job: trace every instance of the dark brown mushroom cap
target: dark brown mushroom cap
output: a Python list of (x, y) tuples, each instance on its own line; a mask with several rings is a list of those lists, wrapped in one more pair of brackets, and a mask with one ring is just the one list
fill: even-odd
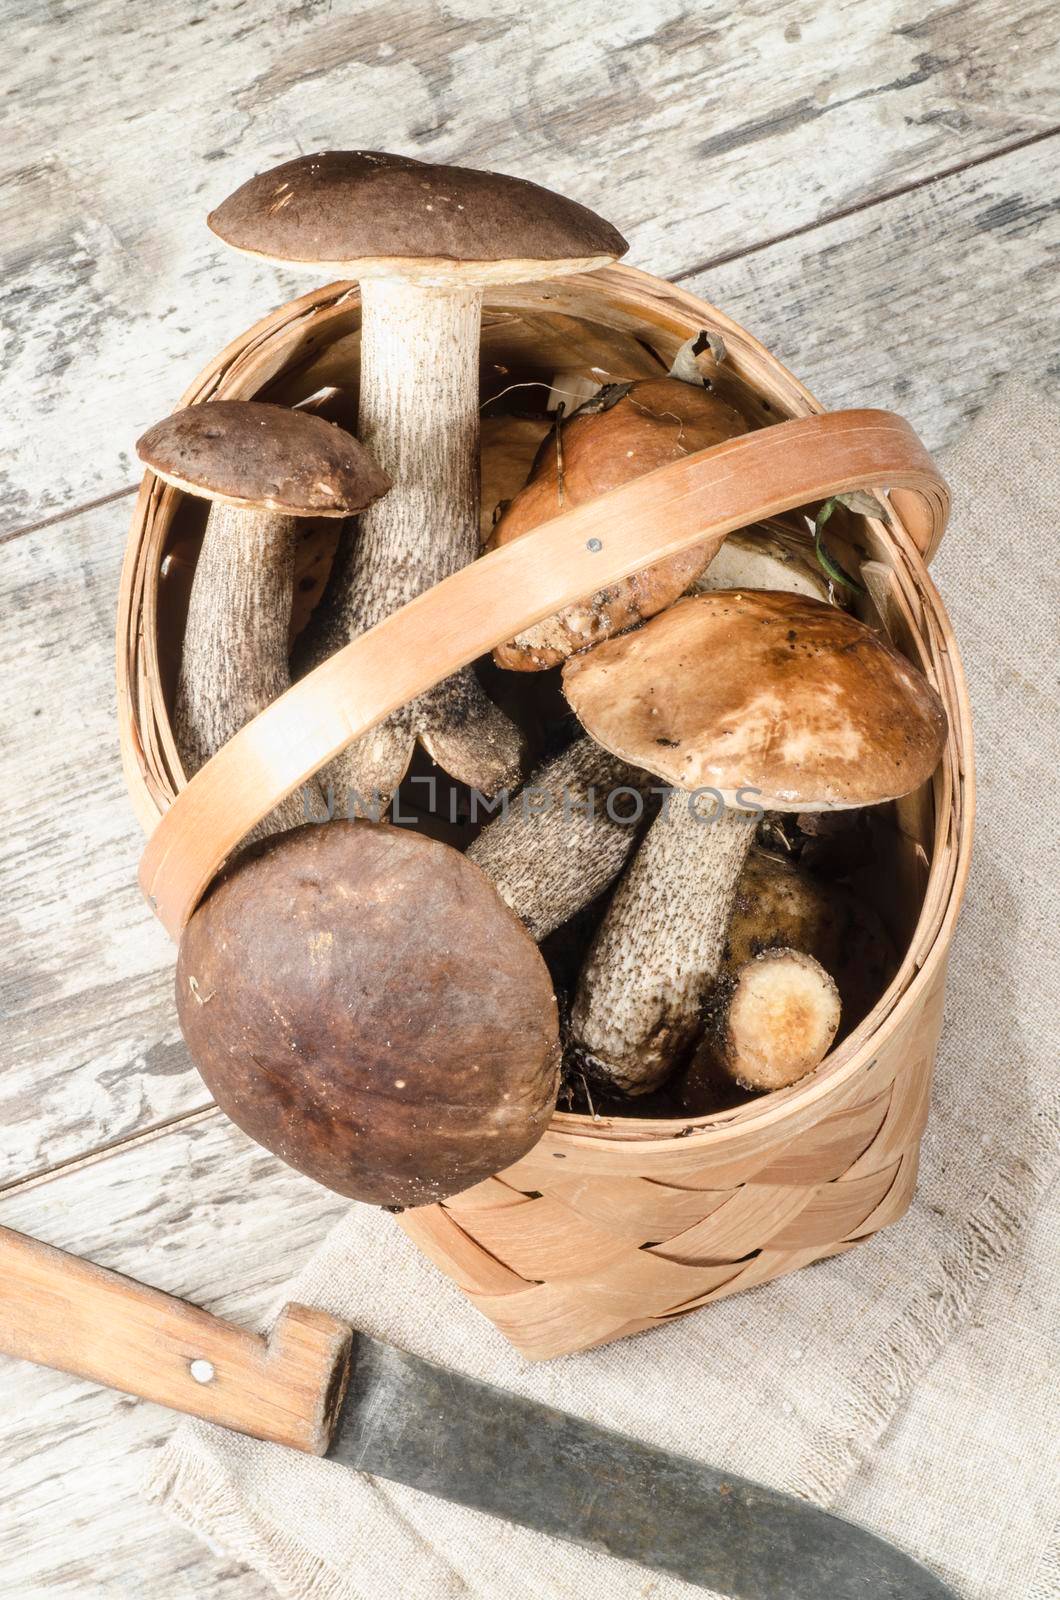
[(636, 632), (606, 642), (567, 663), (563, 674), (564, 692), (588, 732), (614, 754), (682, 789), (714, 788), (733, 806), (740, 790), (757, 791), (743, 798), (743, 807), (807, 811), (869, 806), (910, 792), (932, 775), (944, 747), (947, 719), (940, 699), (921, 674), (886, 640), (852, 616), (810, 597), (791, 593), (738, 590), (716, 592), (681, 601)]
[[(244, 252), (272, 259), (333, 265), (358, 278), (387, 267), (396, 272), (417, 262), (461, 264), (516, 262), (571, 263), (569, 270), (601, 264), (625, 253), (628, 244), (613, 227), (584, 206), (526, 180), (481, 170), (433, 164), (373, 151), (326, 151), (294, 159), (248, 180), (208, 216), (208, 226), (227, 243)], [(498, 277), (487, 271), (478, 282)]]
[(151, 427), (137, 442), (138, 457), (165, 481), (191, 494), (247, 509), (265, 509), (296, 516), (348, 516), (365, 508), (389, 490), (392, 482), (357, 439), (337, 425), (313, 413), (256, 401), (214, 401), (185, 408)]
[(187, 1046), (207, 1085), (227, 1115), (256, 1141), (330, 1189), (371, 1203), (418, 1206), (462, 1190), (515, 1162), (539, 1140), (555, 1108), (559, 1058), (557, 1009), (547, 969), (532, 940), (480, 870), (445, 844), (389, 825), (336, 821), (283, 834), (235, 866), (196, 911), (181, 939), (176, 982), (177, 1007)]

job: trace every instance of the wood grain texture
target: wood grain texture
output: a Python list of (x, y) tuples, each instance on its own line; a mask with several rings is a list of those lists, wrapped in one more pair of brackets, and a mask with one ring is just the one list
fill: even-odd
[(758, 337), (831, 408), (871, 400), (907, 416), (931, 450), (955, 438), (1008, 374), (1018, 369), (1047, 393), (1060, 394), (1056, 330), (1060, 309), (1060, 141), (1045, 141), (749, 255), (684, 279), (682, 285), (717, 303)]
[[(284, 1286), (347, 1205), (255, 1147), (215, 1112), (191, 1127), (173, 1131), (0, 1199), (0, 1223), (141, 1279), (252, 1329), (266, 1327), (282, 1299)], [(173, 1431), (173, 1417), (153, 1406), (32, 1365), (0, 1360), (0, 1415), (3, 1419), (3, 1467), (0, 1518), (5, 1594), (25, 1600), (53, 1593), (89, 1600), (263, 1600), (274, 1593), (237, 1565), (206, 1550), (142, 1500), (137, 1489), (149, 1453)]]
[[(6, 383), (0, 417), (0, 530), (81, 512), (0, 550), (0, 815), (0, 931), (4, 940), (0, 1184), (201, 1108), (205, 1100), (176, 1032), (170, 997), (172, 952), (134, 887), (140, 836), (122, 788), (113, 719), (111, 618), (129, 502), (84, 508), (133, 482), (132, 442), (227, 339), (309, 282), (230, 255), (205, 232), (205, 210), (256, 168), (329, 143), (361, 143), (495, 166), (564, 188), (625, 228), (637, 263), (686, 280), (760, 334), (829, 404), (872, 403), (905, 412), (931, 447), (950, 437), (1012, 368), (1055, 385), (1054, 142), (1006, 151), (1055, 125), (1055, 29), (1048, 6), (984, 1), (925, 12), (908, 0), (821, 12), (807, 3), (695, 14), (673, 0), (637, 0), (619, 15), (611, 4), (423, 4), (257, 3), (49, 5), (7, 0), (1, 73), (7, 110), (0, 168), (0, 307)], [(197, 1122), (0, 1198), (0, 1220), (153, 1281), (254, 1326), (342, 1204), (269, 1158), (208, 1112)], [(273, 1591), (167, 1523), (135, 1493), (145, 1454), (171, 1427), (158, 1411), (31, 1367), (2, 1363), (4, 1590), (20, 1600), (51, 1592), (99, 1600), (263, 1600)]]
[(3, 1012), (0, 1083), (0, 1186), (174, 1117), (208, 1100), (179, 1038), (172, 998), (172, 948), (156, 929), (135, 884), (141, 837), (122, 782), (116, 732), (112, 650), (113, 615), (128, 506), (120, 504), (100, 508), (0, 548), (0, 643), (4, 668), (0, 673), (0, 941), (7, 956), (0, 970), (0, 1007)]
[(613, 219), (631, 240), (631, 259), (664, 275), (679, 274), (969, 162), (1055, 126), (1055, 30), (1048, 5), (986, 0), (925, 12), (911, 0), (840, 7), (690, 9), (677, 0), (582, 0), (582, 4), (420, 0), (361, 4), (264, 0), (250, 8), (203, 0), (190, 11), (173, 0), (148, 7), (109, 0), (78, 8), (7, 0), (0, 81), (8, 111), (0, 180), (0, 312), (11, 397), (3, 418), (6, 461), (0, 528), (26, 525), (132, 482), (131, 441), (174, 402), (187, 375), (259, 313), (313, 281), (235, 256), (207, 234), (205, 212), (255, 171), (299, 152), (344, 143), (493, 167), (546, 182)]
[(291, 1303), (282, 1310), (267, 1339), (255, 1331), (217, 1317), (185, 1301), (18, 1232), (0, 1226), (0, 1350), (5, 1356), (62, 1371), (209, 1422), (316, 1455), (326, 1454), (345, 1388), (351, 1339), (349, 1326), (319, 1309)]

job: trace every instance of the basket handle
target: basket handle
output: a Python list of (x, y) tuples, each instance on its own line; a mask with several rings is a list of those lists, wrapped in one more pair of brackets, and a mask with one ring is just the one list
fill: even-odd
[(327, 659), (240, 730), (186, 785), (160, 820), (144, 849), (139, 876), (143, 891), (171, 936), (178, 937), (213, 877), (252, 827), (338, 752), (401, 706), (514, 635), (599, 589), (701, 542), (719, 547), (727, 533), (768, 517), (854, 489), (903, 491), (903, 514), (916, 507), (919, 548), (930, 549), (942, 535), (949, 509), (949, 490), (910, 424), (891, 412), (861, 410), (827, 413), (785, 422), (731, 440), (665, 465), (539, 526), (531, 535), (504, 545), (426, 591)]

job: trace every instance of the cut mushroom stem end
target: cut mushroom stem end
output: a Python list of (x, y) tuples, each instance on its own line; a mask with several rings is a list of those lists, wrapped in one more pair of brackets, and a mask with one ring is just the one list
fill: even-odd
[(718, 985), (706, 1008), (706, 1027), (699, 1046), (676, 1092), (681, 1108), (693, 1114), (708, 1114), (726, 1101), (725, 1086), (732, 1083), (751, 1093), (769, 1092), (794, 1084), (816, 1069), (825, 1058), (838, 1030), (842, 1007), (836, 983), (812, 956), (791, 949), (773, 948), (759, 954)]
[[(586, 730), (612, 752), (693, 793), (699, 785), (717, 784), (720, 793), (744, 804), (752, 794), (762, 809), (791, 812), (827, 811), (878, 804), (918, 788), (935, 769), (945, 743), (946, 716), (938, 695), (908, 661), (864, 624), (836, 608), (800, 594), (721, 590), (679, 602), (636, 632), (606, 641), (564, 667), (564, 692)], [(629, 1094), (647, 1093), (677, 1067), (700, 1005), (718, 975), (738, 878), (754, 832), (730, 812), (704, 831), (677, 804), (654, 823), (611, 902), (583, 969), (572, 1017), (575, 1035), (596, 1056), (611, 1064), (616, 1087)]]

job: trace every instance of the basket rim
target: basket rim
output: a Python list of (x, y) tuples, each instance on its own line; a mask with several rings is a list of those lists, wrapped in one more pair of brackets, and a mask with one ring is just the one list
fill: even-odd
[[(773, 1127), (830, 1099), (870, 1064), (883, 1038), (896, 1030), (927, 993), (945, 959), (969, 874), (974, 812), (974, 772), (970, 707), (960, 654), (946, 610), (898, 510), (890, 504), (890, 525), (874, 521), (875, 531), (905, 573), (933, 639), (950, 726), (943, 766), (953, 757), (951, 781), (935, 783), (935, 841), (917, 922), (896, 976), (867, 1017), (806, 1079), (740, 1106), (699, 1118), (596, 1117), (556, 1109), (545, 1136), (572, 1150), (598, 1150), (601, 1143), (628, 1144), (647, 1158), (694, 1133), (698, 1150), (717, 1147)], [(139, 700), (133, 684), (138, 653), (145, 645), (144, 600), (151, 616), (151, 579), (144, 585), (140, 557), (152, 510), (173, 494), (147, 472), (137, 497), (123, 565), (118, 610), (117, 665), (120, 740), (127, 784), (141, 824), (148, 833), (164, 810), (148, 783)], [(716, 327), (738, 349), (741, 365), (782, 380), (792, 415), (809, 415), (826, 410), (810, 390), (756, 339), (715, 306), (679, 286), (630, 266), (617, 265), (577, 277), (582, 286), (626, 297), (641, 312), (645, 294), (654, 298), (665, 311)], [(201, 402), (221, 392), (231, 368), (304, 319), (358, 302), (357, 285), (340, 282), (324, 285), (278, 307), (233, 340), (211, 360), (181, 397), (181, 405)], [(505, 289), (486, 298), (511, 305), (518, 292)]]

